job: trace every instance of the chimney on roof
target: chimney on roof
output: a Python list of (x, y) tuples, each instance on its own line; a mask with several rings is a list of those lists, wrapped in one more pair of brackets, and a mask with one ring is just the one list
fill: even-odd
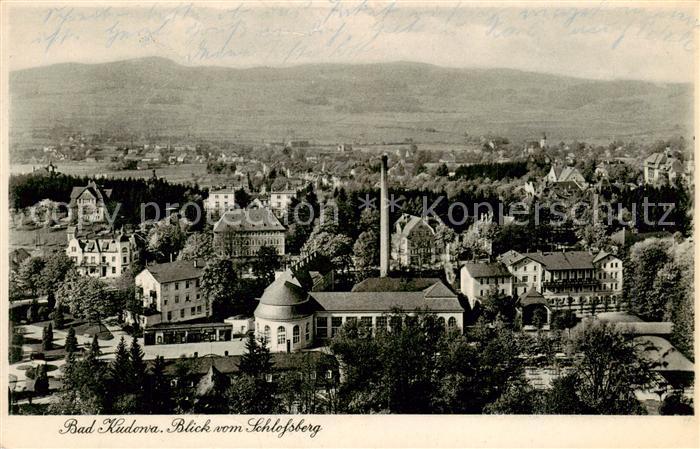
[(385, 153), (381, 159), (380, 199), (380, 277), (384, 277), (388, 276), (389, 266), (390, 236), (389, 231), (389, 210), (387, 170), (388, 172), (388, 157)]

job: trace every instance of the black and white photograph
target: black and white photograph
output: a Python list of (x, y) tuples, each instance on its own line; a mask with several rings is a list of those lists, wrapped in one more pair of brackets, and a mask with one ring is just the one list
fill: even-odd
[[(312, 443), (333, 430), (329, 423), (363, 417), (526, 415), (540, 419), (566, 415), (626, 415), (684, 415), (666, 423), (698, 424), (695, 418), (694, 166), (699, 8), (695, 2), (639, 3), (604, 1), (568, 3), (495, 3), (313, 0), (297, 2), (7, 2), (2, 5), (4, 100), (2, 231), (3, 272), (5, 417), (26, 423), (48, 445), (79, 434), (258, 433), (283, 445), (287, 436)], [(43, 429), (36, 416), (61, 419)]]

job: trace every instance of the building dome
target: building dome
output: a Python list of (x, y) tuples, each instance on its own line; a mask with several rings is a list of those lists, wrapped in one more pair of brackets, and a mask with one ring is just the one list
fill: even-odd
[(279, 321), (290, 321), (311, 316), (313, 312), (308, 296), (290, 272), (285, 272), (265, 289), (254, 312), (255, 318), (260, 319)]

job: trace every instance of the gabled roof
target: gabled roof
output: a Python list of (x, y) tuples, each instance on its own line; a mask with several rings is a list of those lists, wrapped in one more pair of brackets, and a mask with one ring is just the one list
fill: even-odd
[(511, 274), (504, 263), (500, 262), (494, 263), (465, 263), (463, 267), (473, 278), (490, 277), (496, 277), (511, 276)]
[(520, 306), (524, 307), (537, 304), (540, 304), (548, 307), (549, 305), (545, 297), (533, 287), (530, 287), (527, 292), (523, 293), (518, 299), (518, 302)]
[(450, 298), (455, 296), (455, 293), (446, 285), (441, 281), (436, 283), (424, 290), (424, 294), (425, 298)]
[(642, 356), (657, 365), (652, 368), (655, 371), (671, 371), (694, 372), (694, 364), (689, 360), (667, 340), (661, 337), (645, 335), (645, 336), (636, 337), (634, 341), (643, 347)]
[(97, 186), (95, 182), (89, 181), (87, 186), (73, 187), (70, 196), (70, 202), (72, 203), (86, 191), (96, 198), (103, 201), (111, 197), (112, 189), (102, 189), (101, 187)]
[(369, 312), (389, 312), (393, 309), (400, 309), (406, 312), (425, 309), (436, 312), (455, 312), (459, 313), (465, 312), (456, 295), (450, 297), (432, 298), (426, 297), (426, 292), (311, 292), (310, 296), (315, 300), (321, 310), (328, 311)]
[(409, 214), (402, 214), (395, 224), (396, 228), (400, 229), (400, 237), (407, 237), (413, 230), (417, 226), (421, 224), (427, 226), (431, 233), (435, 234), (435, 229), (428, 222), (425, 218)]
[(586, 251), (568, 251), (566, 252), (538, 252), (522, 253), (520, 258), (513, 260), (510, 265), (517, 263), (526, 258), (533, 260), (543, 265), (548, 270), (562, 270), (585, 269), (592, 269), (594, 256), (590, 253)]
[(182, 280), (195, 279), (200, 277), (206, 264), (206, 262), (202, 260), (199, 261), (183, 260), (168, 263), (156, 264), (148, 266), (143, 271), (149, 271), (158, 282), (163, 283), (172, 282)]
[(420, 291), (424, 290), (437, 282), (441, 282), (439, 278), (404, 278), (382, 277), (372, 277), (364, 280), (354, 285), (351, 292), (393, 292)]
[(284, 231), (285, 228), (273, 213), (269, 209), (262, 207), (257, 208), (235, 209), (224, 213), (214, 226), (214, 232), (224, 232), (228, 231), (241, 232), (266, 231)]

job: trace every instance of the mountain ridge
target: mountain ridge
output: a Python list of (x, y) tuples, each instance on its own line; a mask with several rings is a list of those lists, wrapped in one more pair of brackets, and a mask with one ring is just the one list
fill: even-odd
[(418, 141), (461, 141), (465, 133), (472, 135), (494, 133), (517, 139), (546, 132), (557, 139), (608, 138), (612, 136), (649, 137), (688, 133), (692, 128), (692, 85), (685, 83), (663, 83), (635, 80), (596, 80), (502, 68), (454, 68), (407, 61), (361, 64), (308, 64), (285, 67), (234, 68), (217, 66), (186, 66), (158, 56), (94, 64), (68, 63), (10, 71), (10, 129), (16, 141), (55, 126), (67, 126), (91, 132), (113, 128), (134, 132), (246, 140), (277, 139), (298, 134), (322, 141), (401, 141), (408, 138)]

